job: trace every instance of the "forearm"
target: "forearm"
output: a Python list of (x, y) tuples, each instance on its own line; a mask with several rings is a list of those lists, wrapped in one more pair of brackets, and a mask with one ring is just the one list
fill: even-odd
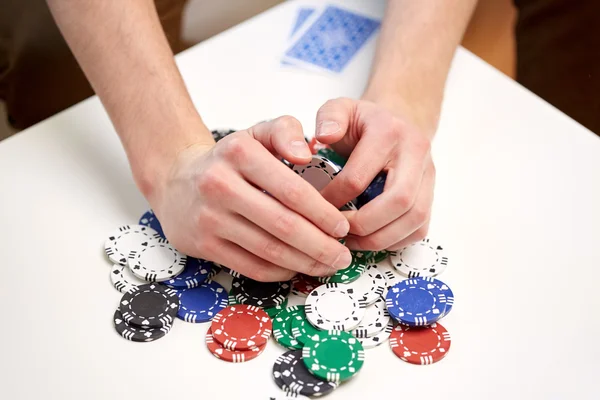
[(363, 97), (382, 104), (391, 109), (410, 109), (414, 122), (432, 136), (437, 126), (446, 78), (455, 51), (461, 39), (478, 0), (439, 1), (389, 0), (387, 6), (370, 80)]
[(169, 163), (179, 151), (195, 143), (210, 143), (212, 138), (195, 109), (174, 61), (173, 55), (165, 37), (152, 0), (103, 1), (93, 0), (47, 0), (52, 12), (65, 38), (108, 113), (120, 137), (128, 156), (137, 184), (146, 196), (150, 196), (156, 183), (166, 171)]

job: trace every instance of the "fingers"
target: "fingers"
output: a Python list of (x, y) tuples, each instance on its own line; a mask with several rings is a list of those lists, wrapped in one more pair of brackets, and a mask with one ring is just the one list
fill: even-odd
[[(423, 177), (417, 198), (413, 207), (407, 212), (387, 225), (371, 234), (364, 236), (351, 235), (346, 239), (346, 243), (349, 248), (359, 250), (373, 250), (396, 249), (400, 246), (404, 245), (411, 240), (417, 241), (422, 239), (427, 233), (427, 229), (433, 197), (433, 192), (435, 175), (431, 167), (427, 169)], [(356, 218), (358, 214), (362, 211), (362, 209), (350, 216), (350, 218)]]
[(330, 266), (336, 269), (346, 268), (351, 262), (351, 256), (347, 248), (334, 239), (323, 232), (300, 215), (292, 211), (276, 200), (244, 182), (235, 184), (237, 193), (229, 199), (230, 208), (285, 243), (297, 249), (320, 263)]
[[(367, 236), (396, 220), (413, 208), (422, 186), (433, 188), (434, 171), (430, 156), (428, 153), (429, 149), (427, 145), (408, 144), (403, 147), (399, 156), (392, 168), (388, 170), (384, 192), (365, 205), (350, 218), (350, 233), (360, 236)], [(432, 164), (429, 170), (424, 171), (427, 166), (426, 162)], [(425, 183), (421, 182), (425, 178), (429, 180)]]
[(252, 279), (263, 282), (287, 281), (293, 277), (296, 273), (287, 269), (282, 268), (256, 256), (234, 243), (222, 239), (215, 248), (215, 253), (216, 257), (213, 257), (214, 261), (218, 263), (226, 266)]
[[(393, 146), (384, 145), (371, 137), (371, 140), (359, 140), (342, 171), (321, 191), (322, 196), (338, 208), (342, 207), (346, 203), (354, 199), (365, 190), (378, 173), (382, 171), (390, 159), (389, 149)], [(365, 132), (364, 136), (370, 135), (369, 132)], [(369, 127), (366, 129), (373, 129)]]
[(285, 206), (296, 213), (301, 215), (321, 230), (331, 236), (336, 237), (345, 237), (349, 230), (349, 224), (347, 220), (338, 210), (319, 194), (317, 190), (270, 154), (261, 143), (242, 134), (231, 139), (223, 145), (224, 157), (234, 162), (243, 178), (258, 187), (265, 190)]
[(271, 152), (278, 155), (295, 164), (306, 164), (311, 160), (312, 154), (305, 140), (301, 123), (295, 118), (288, 116), (283, 116), (271, 121), (263, 122), (252, 127), (247, 130), (249, 134)]
[(237, 215), (228, 215), (223, 223), (225, 230), (222, 234), (222, 237), (232, 242), (237, 244), (255, 255), (274, 264), (290, 270), (303, 273), (312, 276), (324, 276), (333, 274), (335, 270), (329, 266), (321, 263), (283, 242), (241, 216)]
[(339, 98), (327, 101), (317, 112), (315, 137), (322, 143), (329, 144), (335, 143), (341, 140), (348, 130), (355, 108), (356, 101), (348, 98)]

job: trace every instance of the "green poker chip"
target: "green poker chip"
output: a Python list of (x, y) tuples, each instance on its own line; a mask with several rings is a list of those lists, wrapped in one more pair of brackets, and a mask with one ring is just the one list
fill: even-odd
[(272, 320), (274, 318), (286, 308), (288, 303), (288, 299), (286, 298), (281, 305), (278, 305), (271, 307), (264, 308), (264, 310), (269, 316)]
[(352, 262), (346, 269), (339, 270), (332, 276), (319, 277), (318, 280), (323, 283), (350, 283), (360, 278), (367, 268), (368, 262), (368, 256), (371, 252), (352, 251)]
[(239, 303), (235, 297), (231, 290), (228, 293), (228, 305), (230, 306), (239, 304)]
[(347, 161), (347, 159), (337, 153), (333, 150), (329, 148), (324, 148), (317, 151), (317, 155), (319, 155), (329, 160), (340, 167), (344, 167)]
[(315, 327), (308, 321), (304, 312), (300, 313), (296, 313), (294, 317), (291, 322), (291, 327), (292, 333), (295, 338), (300, 344), (305, 345), (311, 341), (313, 336), (318, 333), (323, 331), (320, 329)]
[(299, 314), (304, 315), (304, 306), (293, 306), (283, 309), (273, 320), (273, 336), (278, 343), (284, 347), (293, 350), (302, 349), (303, 345), (295, 338), (292, 332), (291, 323), (295, 316)]
[(364, 363), (364, 349), (359, 340), (349, 333), (343, 331), (332, 330), (328, 331), (323, 331), (313, 335), (313, 340), (304, 346), (302, 353), (303, 361), (310, 372), (317, 377), (329, 381), (337, 383), (350, 379), (361, 369)]
[(369, 259), (369, 264), (376, 264), (383, 261), (384, 260), (389, 256), (389, 252), (385, 250), (381, 250), (381, 251), (373, 251)]

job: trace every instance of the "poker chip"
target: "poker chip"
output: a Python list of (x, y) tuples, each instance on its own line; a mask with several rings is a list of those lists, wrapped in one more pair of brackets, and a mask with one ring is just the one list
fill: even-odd
[(167, 325), (160, 328), (155, 328), (145, 329), (128, 324), (127, 324), (122, 315), (121, 311), (118, 308), (115, 312), (113, 320), (115, 329), (122, 337), (128, 340), (136, 342), (151, 342), (159, 339), (165, 336), (170, 330), (172, 325)]
[(387, 310), (383, 299), (379, 298), (376, 302), (366, 308), (364, 317), (358, 327), (351, 332), (356, 338), (364, 338), (374, 336), (386, 327), (390, 320), (390, 316)]
[(228, 305), (235, 305), (240, 303), (236, 300), (236, 299), (234, 295), (233, 295), (231, 291), (228, 294)]
[(355, 294), (353, 288), (335, 283), (330, 283), (319, 287), (312, 291), (308, 296), (305, 305), (305, 313), (307, 318), (310, 323), (319, 328), (325, 330), (337, 330), (350, 331), (356, 328), (360, 323), (364, 316), (365, 312), (366, 303)]
[(273, 335), (276, 341), (281, 345), (289, 349), (301, 349), (302, 345), (294, 336), (292, 332), (291, 324), (296, 315), (304, 313), (305, 306), (293, 306), (285, 309), (276, 316), (273, 320)]
[(117, 264), (114, 264), (111, 270), (110, 275), (111, 280), (115, 289), (122, 293), (126, 293), (137, 288), (140, 285), (147, 284), (147, 282), (141, 279), (134, 275), (128, 267)]
[(303, 345), (309, 342), (313, 335), (321, 331), (321, 330), (313, 326), (307, 319), (304, 313), (299, 312), (294, 315), (291, 322), (291, 331), (293, 336), (299, 343)]
[(340, 208), (340, 211), (357, 211), (358, 209), (356, 205), (351, 201), (350, 201)]
[(280, 368), (281, 377), (287, 390), (292, 393), (312, 397), (319, 397), (329, 393), (337, 387), (337, 383), (331, 382), (320, 378), (312, 374), (307, 368), (302, 360), (303, 350), (293, 350), (286, 353)]
[(347, 159), (337, 153), (332, 149), (327, 147), (319, 149), (316, 153), (318, 155), (329, 160), (330, 161), (341, 168), (342, 168), (346, 165)]
[(286, 308), (288, 303), (288, 299), (286, 298), (282, 304), (280, 305), (275, 306), (266, 308), (263, 309), (272, 320), (274, 318)]
[(172, 325), (175, 315), (177, 314), (180, 302), (176, 291), (172, 289), (152, 283), (138, 286), (136, 290), (126, 293), (122, 296), (119, 308), (124, 320), (129, 324), (144, 328), (160, 328)]
[(384, 342), (389, 339), (390, 335), (394, 328), (394, 322), (390, 319), (388, 323), (384, 329), (373, 336), (368, 337), (364, 338), (358, 338), (358, 339), (365, 349), (373, 348), (378, 346)]
[(211, 131), (214, 140), (217, 142), (221, 140), (227, 136), (235, 132), (236, 132), (236, 130), (225, 128), (220, 128)]
[(374, 251), (369, 259), (369, 264), (375, 264), (379, 263), (383, 261), (389, 256), (389, 252), (386, 250), (383, 250), (379, 251)]
[(187, 257), (165, 242), (144, 243), (140, 248), (130, 252), (128, 260), (128, 264), (133, 273), (137, 276), (149, 282), (160, 282), (168, 280), (178, 275), (184, 270), (187, 261)]
[(364, 274), (359, 279), (347, 285), (353, 288), (355, 293), (364, 300), (367, 305), (373, 304), (375, 302), (384, 294), (387, 288), (387, 280), (383, 271), (375, 264), (370, 264)]
[(187, 257), (186, 264), (182, 272), (178, 275), (162, 283), (169, 287), (176, 289), (190, 289), (198, 286), (203, 282), (207, 280), (209, 275), (213, 269), (213, 264), (205, 260), (191, 257)]
[(105, 242), (105, 251), (110, 261), (123, 266), (127, 265), (128, 257), (132, 251), (136, 251), (141, 249), (143, 245), (147, 245), (162, 239), (158, 232), (150, 227), (138, 225), (125, 225), (120, 227), (107, 238)]
[(295, 172), (319, 191), (321, 191), (342, 169), (329, 160), (323, 157), (317, 155), (313, 155), (312, 159), (307, 165), (293, 165), (291, 169)]
[(432, 242), (427, 238), (419, 242), (413, 244), (401, 250), (390, 253), (390, 258), (394, 268), (403, 275), (410, 278), (421, 277), (430, 277), (439, 275), (446, 269), (448, 262), (448, 258), (444, 255), (444, 251), (442, 247)]
[(310, 343), (305, 345), (302, 351), (302, 357), (305, 364), (309, 371), (317, 377), (332, 382), (338, 383), (349, 379), (355, 375), (362, 367), (364, 363), (364, 349), (360, 342), (353, 336), (346, 332), (335, 330), (331, 330), (318, 333)]
[(263, 307), (271, 307), (281, 305), (290, 293), (291, 287), (291, 282), (259, 282), (246, 277), (233, 278), (232, 285), (232, 292), (239, 303), (253, 305)]
[(214, 316), (211, 325), (213, 335), (216, 341), (220, 343), (224, 348), (232, 350), (245, 350), (263, 346), (268, 340), (272, 331), (272, 322), (268, 315), (260, 308), (252, 305), (233, 305), (225, 308)]
[(243, 350), (234, 350), (225, 348), (219, 343), (215, 339), (212, 332), (212, 328), (209, 328), (205, 336), (205, 342), (208, 349), (215, 357), (224, 361), (235, 363), (239, 363), (249, 361), (256, 358), (264, 351), (267, 346), (266, 342), (259, 346), (251, 349)]
[(140, 217), (139, 221), (139, 225), (147, 226), (157, 231), (162, 238), (166, 238), (164, 232), (160, 223), (158, 219), (152, 210), (148, 210)]
[(427, 365), (432, 364), (444, 358), (450, 349), (451, 341), (450, 335), (442, 325), (437, 322), (427, 327), (421, 328), (416, 328), (399, 325), (395, 327), (390, 336), (390, 346), (394, 354), (402, 360), (412, 364), (423, 365)]
[(305, 297), (313, 290), (317, 287), (323, 285), (315, 278), (307, 275), (301, 274), (297, 274), (291, 281), (292, 289), (292, 293), (296, 294), (296, 295)]
[(277, 386), (282, 390), (286, 392), (287, 392), (287, 388), (285, 384), (281, 375), (281, 366), (286, 357), (287, 352), (278, 357), (273, 365), (272, 372), (273, 378)]
[(228, 306), (228, 298), (226, 290), (218, 283), (214, 281), (206, 281), (197, 287), (189, 289), (182, 289), (177, 291), (180, 302), (180, 306), (177, 315), (177, 317), (187, 322), (194, 323), (200, 323), (209, 321), (219, 312)]
[(211, 279), (211, 280), (217, 275), (218, 275), (221, 270), (221, 268), (218, 264), (214, 263), (212, 263), (211, 269), (207, 276), (206, 280)]
[(387, 172), (381, 172), (376, 176), (363, 193), (358, 196), (357, 199), (358, 207), (360, 208), (368, 203), (374, 199), (378, 196), (383, 193), (387, 177)]
[(432, 324), (441, 318), (444, 314), (446, 306), (446, 295), (442, 292), (433, 278), (417, 278), (413, 279), (408, 279), (397, 284), (390, 289), (386, 297), (386, 306), (391, 316), (398, 321), (403, 324), (411, 326), (423, 326)]
[(329, 276), (319, 277), (317, 278), (320, 282), (325, 283), (350, 283), (360, 278), (365, 271), (367, 267), (367, 260), (366, 253), (362, 252), (351, 251), (352, 258), (352, 262), (347, 268), (336, 271), (333, 275)]

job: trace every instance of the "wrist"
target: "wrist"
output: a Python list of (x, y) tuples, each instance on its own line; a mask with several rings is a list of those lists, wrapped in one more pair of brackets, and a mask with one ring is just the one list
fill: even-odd
[(195, 119), (173, 123), (168, 127), (153, 126), (142, 135), (139, 135), (138, 143), (130, 143), (125, 146), (135, 182), (142, 193), (151, 204), (164, 186), (170, 175), (174, 165), (181, 155), (189, 149), (196, 147), (200, 149), (205, 148), (207, 152), (215, 143), (210, 132), (199, 117)]

